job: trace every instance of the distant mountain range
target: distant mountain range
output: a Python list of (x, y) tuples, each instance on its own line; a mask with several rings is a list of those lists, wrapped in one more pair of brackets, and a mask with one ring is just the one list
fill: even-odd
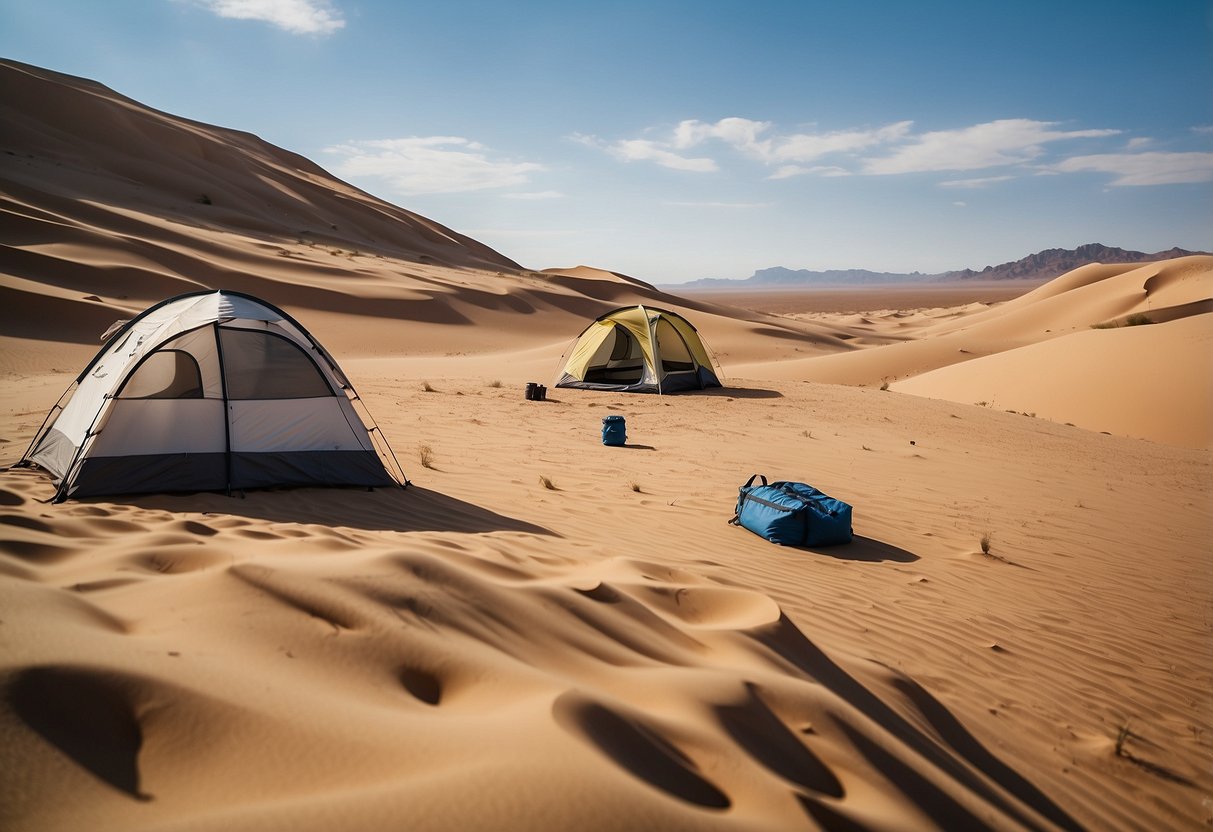
[(1073, 249), (1048, 249), (1014, 261), (976, 271), (969, 269), (933, 274), (876, 272), (860, 269), (814, 271), (803, 269), (794, 270), (778, 266), (759, 270), (747, 279), (727, 279), (705, 278), (679, 284), (677, 288), (740, 288), (798, 286), (843, 286), (974, 280), (1050, 279), (1082, 266), (1094, 263), (1134, 263), (1158, 261), (1207, 252), (1196, 252), (1175, 248), (1154, 253), (1146, 253), (1092, 243)]

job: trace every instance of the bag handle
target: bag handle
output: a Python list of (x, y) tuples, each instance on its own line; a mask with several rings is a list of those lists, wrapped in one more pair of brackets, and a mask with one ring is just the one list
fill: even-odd
[(760, 478), (762, 486), (767, 486), (768, 484), (767, 478), (763, 475), (759, 474), (753, 474), (746, 482), (741, 488), (744, 488), (750, 487), (756, 478)]
[(823, 511), (831, 517), (837, 516), (837, 510), (823, 508), (823, 502), (832, 499), (828, 495), (813, 487), (814, 493), (806, 495), (793, 489), (790, 483), (776, 484), (783, 493), (801, 500), (806, 505), (814, 505), (818, 511)]

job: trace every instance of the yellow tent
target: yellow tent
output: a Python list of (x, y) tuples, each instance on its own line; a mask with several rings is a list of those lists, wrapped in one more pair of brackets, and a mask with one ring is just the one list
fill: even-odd
[(617, 309), (600, 316), (583, 331), (569, 354), (556, 387), (562, 387), (630, 392), (650, 392), (663, 393), (722, 386), (710, 358), (696, 328), (677, 313), (652, 307), (632, 306)]

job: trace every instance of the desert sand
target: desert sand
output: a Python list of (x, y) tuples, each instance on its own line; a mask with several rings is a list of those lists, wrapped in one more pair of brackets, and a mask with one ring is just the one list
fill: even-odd
[[(308, 161), (241, 133), (152, 111), (88, 81), (0, 62), (0, 464), (13, 465), (110, 324), (176, 293), (216, 286), (253, 293), (287, 309), (337, 357), (413, 481), (409, 489), (294, 489), (225, 494), (133, 495), (50, 504), (50, 478), (31, 468), (0, 472), (0, 827), (8, 830), (533, 829), (1197, 829), (1213, 821), (1213, 579), (1208, 543), (1213, 537), (1213, 257), (1088, 266), (1017, 295), (972, 300), (870, 291), (832, 299), (675, 295), (598, 267), (528, 269), (466, 237), (337, 181)], [(672, 308), (691, 318), (720, 362), (725, 389), (651, 397), (550, 388), (548, 402), (525, 401), (525, 382), (553, 383), (563, 351), (591, 318), (615, 306), (641, 302)], [(806, 481), (855, 506), (855, 542), (817, 550), (780, 548), (729, 524), (739, 485), (753, 473)], [(611, 449), (598, 442), (602, 416), (625, 415), (630, 445)]]

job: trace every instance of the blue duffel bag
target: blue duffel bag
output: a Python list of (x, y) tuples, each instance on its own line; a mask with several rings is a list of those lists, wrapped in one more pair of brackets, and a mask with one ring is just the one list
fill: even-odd
[[(780, 545), (812, 547), (846, 543), (852, 541), (852, 508), (849, 504), (831, 497), (804, 483), (779, 481), (768, 484), (766, 476), (755, 474), (740, 488), (735, 517), (730, 522)], [(755, 478), (761, 480), (761, 485), (754, 485)]]

